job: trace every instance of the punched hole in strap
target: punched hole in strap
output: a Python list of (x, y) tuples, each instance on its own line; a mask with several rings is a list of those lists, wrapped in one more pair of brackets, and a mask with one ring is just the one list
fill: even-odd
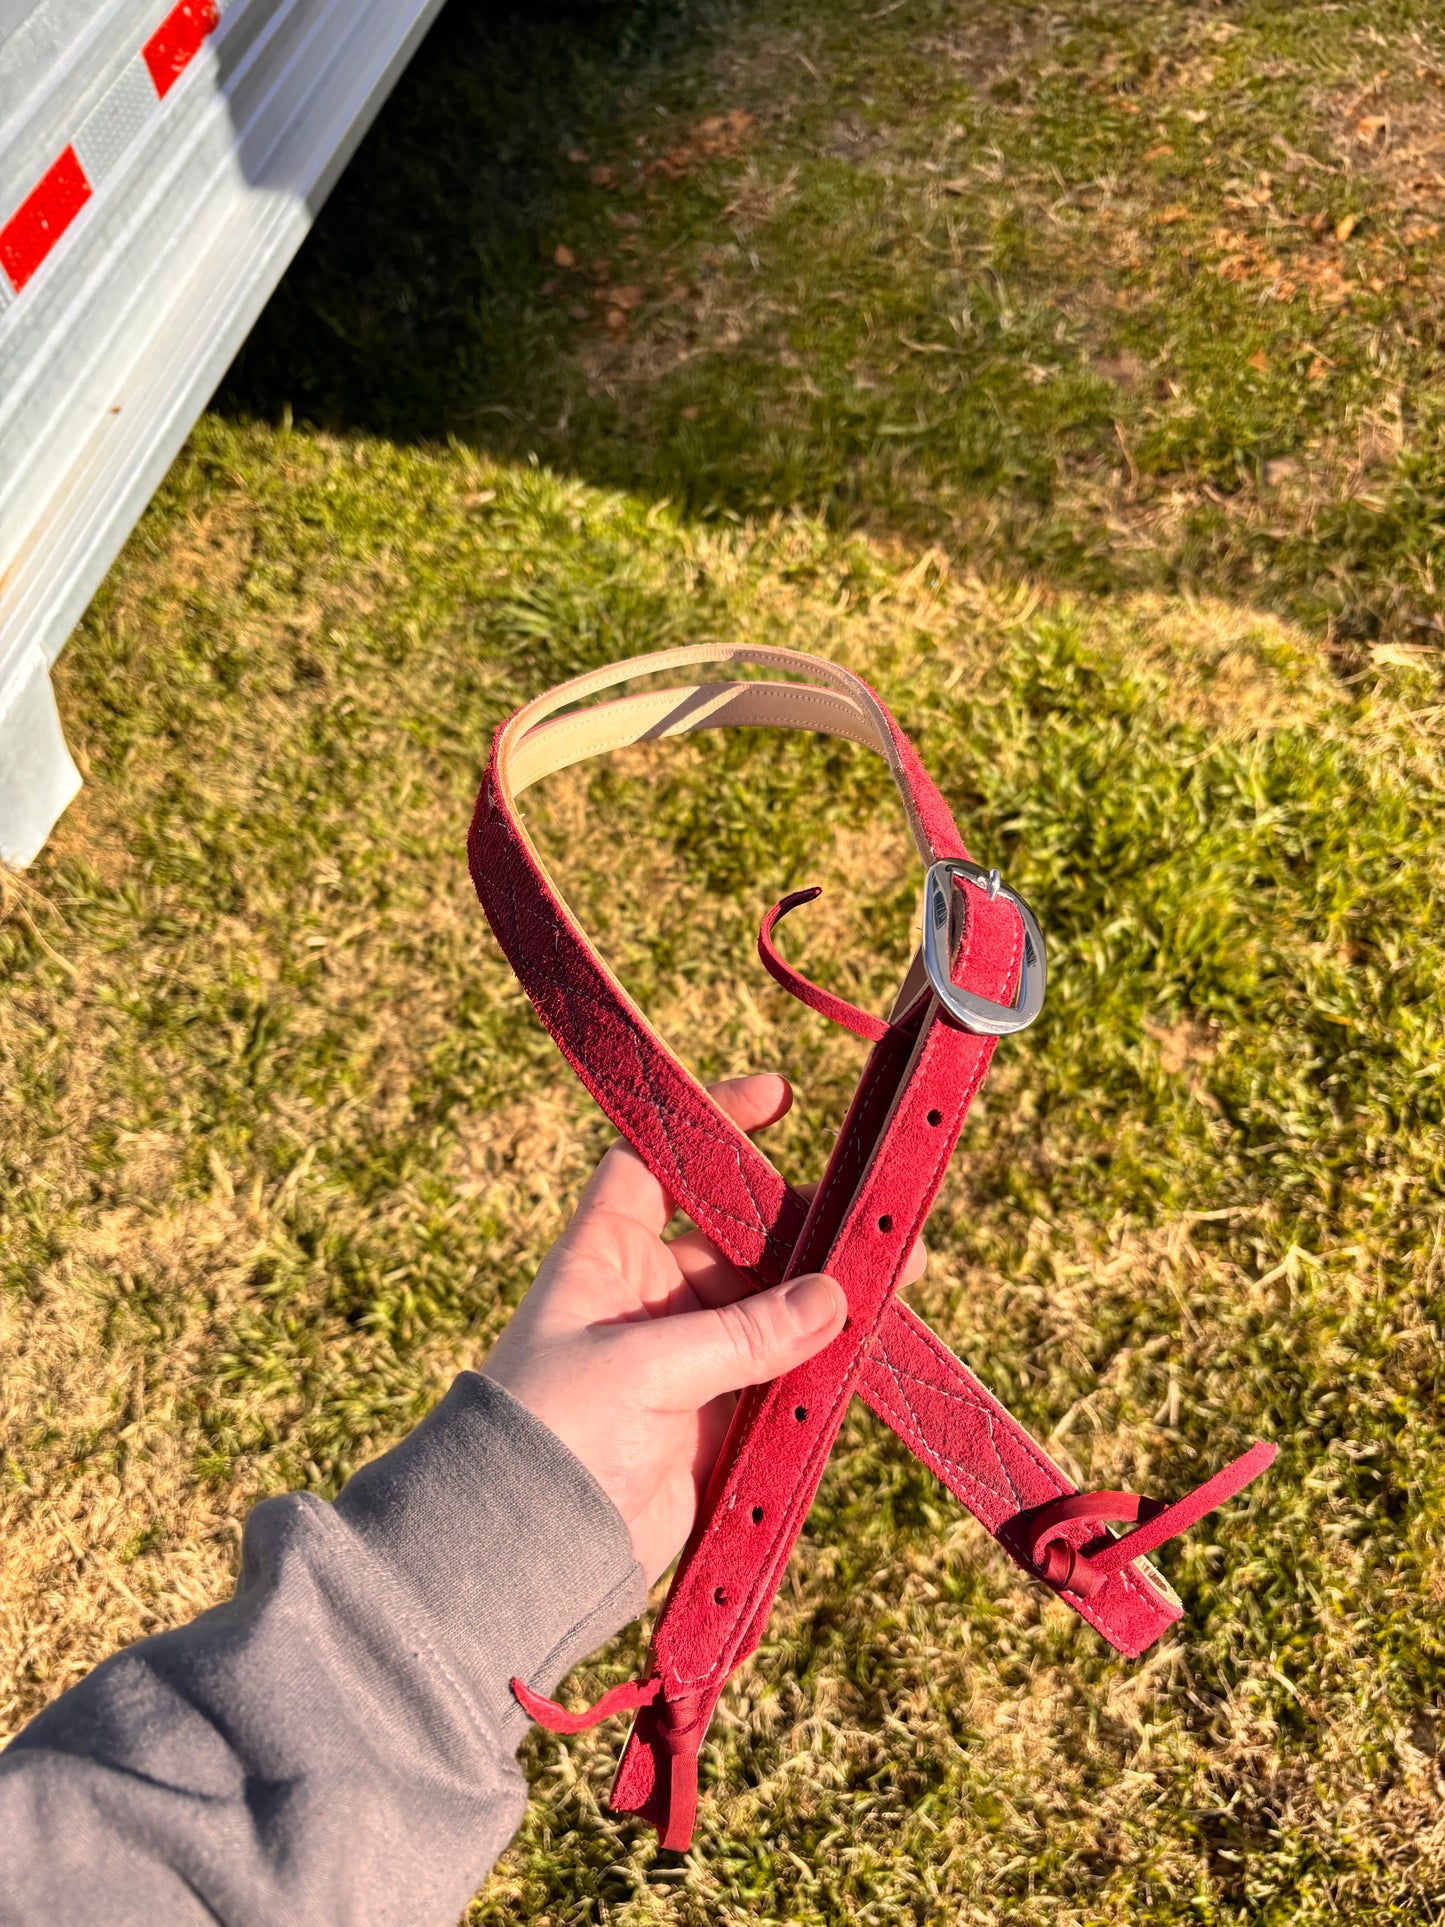
[[(1150, 1552), (1192, 1527), (1211, 1511), (1236, 1494), (1273, 1463), (1278, 1447), (1258, 1440), (1249, 1450), (1182, 1498), (1169, 1503), (1126, 1492), (1106, 1491), (1073, 1494), (1039, 1507), (1026, 1516), (1026, 1552), (1030, 1563), (1044, 1583), (1083, 1599), (1092, 1598), (1135, 1558)], [(1071, 1544), (1061, 1535), (1069, 1523), (1135, 1523), (1135, 1530), (1115, 1539), (1105, 1537), (1082, 1549)]]

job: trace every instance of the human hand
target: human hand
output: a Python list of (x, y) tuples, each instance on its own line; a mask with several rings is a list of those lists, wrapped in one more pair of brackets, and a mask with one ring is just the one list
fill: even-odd
[[(546, 1256), (530, 1289), (481, 1369), (549, 1427), (598, 1480), (629, 1526), (634, 1552), (650, 1584), (666, 1569), (685, 1541), (725, 1434), (739, 1388), (774, 1379), (818, 1352), (841, 1331), (847, 1306), (840, 1286), (822, 1274), (810, 1274), (763, 1292), (750, 1293), (750, 1282), (695, 1228), (664, 1242), (674, 1204), (628, 1143), (618, 1142), (603, 1156), (567, 1229)], [(710, 1094), (743, 1130), (756, 1131), (785, 1115), (793, 1100), (785, 1078), (758, 1073), (713, 1085)], [(911, 1252), (902, 1283), (921, 1276), (925, 1261), (921, 1243)]]

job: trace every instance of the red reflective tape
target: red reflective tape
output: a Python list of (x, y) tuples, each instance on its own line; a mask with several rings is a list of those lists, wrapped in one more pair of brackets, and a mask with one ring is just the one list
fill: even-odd
[(0, 263), (17, 293), (25, 286), (91, 194), (90, 185), (72, 147), (67, 147), (0, 231)]
[(144, 45), (142, 54), (158, 95), (163, 97), (199, 49), (205, 38), (216, 27), (218, 15), (214, 0), (180, 0)]

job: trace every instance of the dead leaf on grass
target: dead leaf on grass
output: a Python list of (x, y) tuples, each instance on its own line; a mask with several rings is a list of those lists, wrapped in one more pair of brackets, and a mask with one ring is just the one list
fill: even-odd
[(1180, 1018), (1173, 1026), (1146, 1024), (1145, 1030), (1158, 1046), (1160, 1066), (1167, 1074), (1178, 1075), (1192, 1066), (1212, 1062), (1218, 1051), (1219, 1027), (1211, 1021), (1187, 1017)]
[(1097, 357), (1092, 363), (1094, 373), (1121, 386), (1127, 386), (1138, 382), (1147, 372), (1145, 363), (1136, 355), (1125, 349), (1115, 355)]
[(1338, 241), (1343, 242), (1349, 239), (1359, 226), (1359, 217), (1354, 214), (1347, 214), (1339, 219), (1335, 225), (1334, 231), (1335, 237)]
[(1386, 664), (1399, 667), (1419, 667), (1438, 660), (1440, 651), (1430, 645), (1420, 644), (1385, 643), (1372, 646), (1369, 652), (1372, 663), (1378, 665)]
[(572, 269), (575, 265), (575, 257), (572, 251), (564, 244), (559, 244), (554, 250), (552, 258), (555, 266), (565, 269)]
[(645, 171), (649, 176), (679, 179), (703, 160), (728, 157), (737, 152), (756, 126), (756, 117), (744, 109), (734, 108), (725, 114), (709, 116), (695, 124), (685, 139), (666, 150), (663, 155), (648, 164)]

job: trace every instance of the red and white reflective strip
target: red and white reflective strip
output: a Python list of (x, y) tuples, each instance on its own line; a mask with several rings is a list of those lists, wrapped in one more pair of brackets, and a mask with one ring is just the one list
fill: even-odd
[(146, 122), (216, 26), (228, 0), (178, 0), (77, 128), (71, 140), (0, 228), (0, 311), (24, 289), (87, 202), (143, 130)]

